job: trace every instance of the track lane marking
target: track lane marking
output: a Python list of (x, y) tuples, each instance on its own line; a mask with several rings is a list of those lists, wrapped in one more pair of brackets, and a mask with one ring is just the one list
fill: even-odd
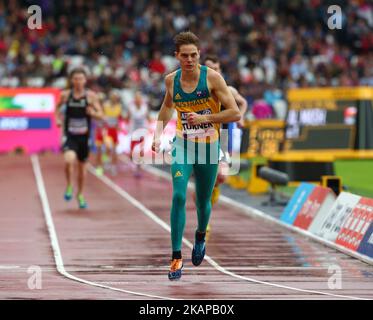
[(55, 227), (46, 191), (43, 178), (39, 161), (37, 155), (32, 155), (31, 157), (32, 165), (37, 185), (39, 195), (42, 205), (44, 216), (48, 231), (53, 252), (55, 262), (57, 270), (61, 275), (69, 279), (92, 286), (129, 294), (150, 298), (154, 298), (168, 300), (177, 300), (172, 298), (154, 295), (146, 294), (144, 293), (126, 290), (109, 286), (83, 279), (75, 276), (66, 271), (63, 260)]
[[(221, 194), (219, 197), (222, 203), (237, 208), (241, 214), (251, 217), (260, 218), (267, 221), (272, 223), (283, 227), (293, 232), (300, 234), (335, 250), (341, 251), (343, 253), (353, 257), (362, 261), (370, 265), (373, 265), (373, 259), (361, 254), (357, 252), (354, 252), (344, 247), (333, 242), (319, 237), (306, 230), (287, 224), (282, 221), (263, 212), (259, 210), (241, 203), (228, 197)], [(143, 169), (148, 172), (157, 176), (165, 179), (171, 181), (171, 176), (167, 173), (157, 168), (149, 166), (144, 166)], [(188, 189), (194, 190), (194, 185), (192, 182), (188, 182)]]
[[(328, 296), (356, 300), (371, 300), (366, 298), (351, 296), (334, 294), (326, 292), (311, 290), (297, 288), (278, 284), (259, 280), (253, 278), (242, 276), (230, 271), (225, 268), (221, 266), (213, 259), (206, 254), (205, 259), (209, 264), (222, 273), (241, 280), (254, 283), (295, 291), (306, 293)], [(171, 231), (170, 225), (169, 225), (157, 216), (157, 215), (128, 193), (111, 179), (106, 176), (96, 176), (94, 168), (91, 164), (88, 164), (88, 171), (94, 176), (116, 192), (136, 207), (141, 211), (147, 216), (159, 225), (164, 229), (170, 233)], [(193, 244), (187, 239), (184, 236), (182, 240), (185, 245), (191, 249), (193, 248)], [(153, 170), (146, 170), (149, 172), (154, 174), (154, 170), (158, 170), (160, 169), (150, 168)], [(165, 174), (167, 175), (167, 180), (171, 179), (170, 175)], [(143, 169), (149, 169), (147, 166)], [(160, 174), (157, 176), (161, 176)]]

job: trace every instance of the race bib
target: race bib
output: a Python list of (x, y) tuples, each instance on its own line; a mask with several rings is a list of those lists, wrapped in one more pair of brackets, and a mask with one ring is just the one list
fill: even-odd
[(109, 127), (116, 127), (118, 124), (118, 118), (112, 117), (108, 117), (107, 119), (106, 117), (106, 122)]
[[(184, 137), (184, 138), (188, 139), (199, 138), (211, 137), (215, 135), (216, 131), (212, 123), (204, 123), (196, 125), (194, 125), (188, 124), (187, 119), (187, 112), (181, 112), (181, 117), (182, 133)], [(195, 113), (202, 115), (210, 114), (212, 113), (210, 109), (203, 109), (205, 110), (198, 111)]]
[(88, 122), (86, 118), (70, 118), (68, 122), (68, 132), (72, 134), (78, 135), (82, 135), (88, 133)]

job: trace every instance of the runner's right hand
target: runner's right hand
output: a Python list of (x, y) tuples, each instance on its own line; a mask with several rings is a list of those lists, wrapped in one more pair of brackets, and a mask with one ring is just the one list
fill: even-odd
[(242, 116), (241, 119), (238, 121), (237, 122), (238, 127), (240, 128), (244, 128), (245, 126), (245, 122)]
[(157, 153), (161, 150), (160, 149), (161, 141), (157, 139), (153, 139), (152, 146), (152, 151), (153, 151)]

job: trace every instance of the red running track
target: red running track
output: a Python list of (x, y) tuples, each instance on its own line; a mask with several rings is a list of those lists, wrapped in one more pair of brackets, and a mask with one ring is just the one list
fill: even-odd
[[(62, 157), (58, 155), (42, 155), (32, 160), (27, 156), (2, 155), (0, 159), (0, 253), (0, 299), (237, 299), (332, 299), (373, 298), (373, 267), (278, 226), (262, 220), (248, 217), (238, 210), (219, 204), (214, 208), (212, 216), (212, 231), (207, 244), (207, 254), (212, 260), (206, 259), (199, 268), (192, 266), (190, 259), (191, 249), (184, 244), (183, 254), (185, 267), (182, 279), (177, 282), (171, 282), (166, 278), (170, 255), (169, 212), (172, 189), (169, 181), (145, 172), (141, 179), (135, 179), (129, 166), (125, 165), (117, 176), (100, 179), (89, 172), (85, 194), (90, 208), (78, 211), (76, 200), (66, 203), (63, 199), (63, 191), (65, 186)], [(50, 237), (43, 208), (34, 173), (35, 163), (39, 163), (56, 237)], [(195, 207), (189, 193), (187, 207), (186, 240), (192, 241), (196, 223)], [(28, 286), (30, 266), (40, 266), (42, 273), (42, 288), (30, 290)], [(341, 270), (341, 289), (330, 289), (328, 285), (333, 274), (328, 272), (337, 267)], [(57, 271), (53, 248), (58, 240), (62, 262), (63, 275)]]

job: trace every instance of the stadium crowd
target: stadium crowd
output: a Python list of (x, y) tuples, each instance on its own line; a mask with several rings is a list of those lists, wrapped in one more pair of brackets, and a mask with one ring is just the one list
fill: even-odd
[[(150, 105), (153, 110), (159, 109), (164, 90), (162, 76), (177, 67), (177, 62), (173, 57), (173, 37), (177, 32), (188, 29), (200, 36), (202, 57), (209, 52), (220, 56), (226, 81), (238, 88), (250, 104), (259, 99), (264, 99), (270, 104), (283, 97), (287, 89), (292, 87), (373, 85), (373, 3), (367, 0), (337, 1), (305, 0), (249, 1), (239, 0), (207, 1), (203, 0), (185, 1), (159, 0), (152, 1), (140, 0), (66, 0), (62, 1), (46, 0), (32, 1), (0, 1), (0, 86), (48, 86), (65, 87), (67, 82), (66, 74), (71, 66), (85, 64), (91, 71), (91, 87), (107, 91), (112, 88), (141, 90), (150, 97)], [(26, 10), (30, 4), (39, 4), (42, 9), (42, 30), (28, 29), (27, 20), (30, 15)], [(329, 29), (327, 23), (328, 18), (327, 7), (336, 4), (342, 7), (342, 29)]]

